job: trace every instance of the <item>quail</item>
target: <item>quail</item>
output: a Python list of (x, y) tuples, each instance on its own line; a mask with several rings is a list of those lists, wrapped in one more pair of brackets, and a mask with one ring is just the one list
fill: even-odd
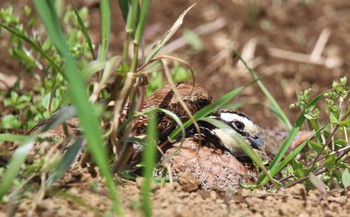
[[(201, 187), (206, 190), (220, 189), (226, 191), (233, 189), (237, 189), (241, 183), (251, 183), (257, 180), (257, 170), (252, 167), (252, 163), (234, 140), (222, 130), (204, 121), (199, 121), (200, 134), (192, 125), (186, 131), (186, 137), (183, 142), (168, 143), (168, 145), (163, 147), (164, 154), (161, 157), (161, 162), (169, 164), (172, 175), (176, 177), (180, 173), (187, 173), (191, 175), (201, 183)], [(183, 108), (178, 97), (182, 99), (192, 114), (213, 102), (213, 99), (205, 88), (194, 82), (181, 82), (176, 84), (178, 95), (175, 94), (171, 87), (167, 85), (159, 89), (144, 100), (142, 107), (142, 111), (152, 108), (161, 108), (169, 110), (176, 114), (183, 122), (189, 119), (189, 115)], [(220, 109), (212, 113), (208, 117), (224, 122), (230, 126), (261, 156), (266, 156), (269, 160), (274, 157), (278, 150), (280, 145), (287, 134), (268, 130), (261, 129), (246, 115), (238, 111), (227, 109)], [(177, 126), (176, 122), (168, 116), (160, 113), (158, 117), (159, 142), (164, 141)], [(147, 116), (141, 116), (136, 125), (137, 136), (144, 135), (147, 124)], [(141, 161), (141, 157), (142, 147), (134, 145), (133, 155), (129, 161), (129, 165), (134, 165)], [(300, 132), (291, 147), (295, 147), (310, 136), (310, 132)], [(69, 123), (75, 129), (77, 125), (76, 119), (72, 119)], [(57, 128), (61, 136), (63, 136), (62, 130)], [(43, 126), (39, 124), (38, 127)]]
[[(205, 190), (211, 190), (215, 189), (220, 190), (227, 191), (239, 188), (241, 183), (251, 183), (257, 180), (257, 171), (241, 160), (246, 156), (234, 139), (219, 128), (205, 122), (198, 122), (201, 130), (201, 134), (192, 133), (192, 128), (183, 142), (177, 142), (167, 149), (162, 158), (165, 163), (169, 163), (172, 176), (176, 177), (180, 173), (189, 173), (201, 183), (201, 187)], [(263, 140), (259, 134), (259, 128), (253, 123), (249, 117), (242, 113), (237, 111), (226, 109), (221, 109), (208, 117), (222, 121), (232, 127), (238, 133), (255, 149), (259, 149), (263, 144)]]
[[(171, 176), (176, 178), (181, 173), (186, 173), (191, 175), (201, 183), (201, 187), (205, 190), (219, 190), (228, 192), (239, 188), (243, 184), (249, 184), (253, 183), (257, 180), (258, 170), (253, 167), (252, 161), (240, 148), (236, 141), (220, 129), (205, 122), (199, 122), (201, 134), (190, 132), (183, 142), (175, 142), (170, 148), (166, 150), (161, 160), (170, 165)], [(270, 162), (277, 153), (281, 145), (288, 134), (287, 132), (276, 131), (259, 128), (249, 117), (242, 113), (233, 110), (222, 109), (208, 117), (210, 117), (224, 122), (230, 126), (245, 139), (262, 159)], [(298, 146), (313, 134), (311, 131), (300, 131), (292, 142), (289, 152)]]
[[(239, 134), (241, 135), (244, 140), (254, 148), (258, 150), (264, 144), (264, 140), (259, 134), (259, 129), (248, 116), (241, 112), (235, 110), (229, 109), (220, 109), (217, 111), (212, 113), (209, 118), (215, 119), (223, 122), (229, 126)], [(202, 136), (204, 137), (219, 148), (223, 149), (229, 152), (236, 157), (245, 156), (245, 154), (240, 147), (232, 137), (227, 134), (222, 130), (208, 123), (203, 121), (199, 121), (199, 127), (201, 131)], [(186, 132), (191, 132), (186, 135), (194, 135), (197, 133), (195, 128), (191, 128)]]

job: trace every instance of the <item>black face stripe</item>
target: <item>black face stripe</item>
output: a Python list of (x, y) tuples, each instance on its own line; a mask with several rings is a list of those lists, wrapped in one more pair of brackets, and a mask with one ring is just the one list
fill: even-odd
[[(203, 143), (203, 145), (209, 145), (210, 143), (221, 150), (230, 151), (223, 143), (225, 142), (217, 135), (215, 131), (219, 128), (207, 122), (203, 121), (198, 121), (198, 124), (201, 132), (199, 135), (194, 125), (190, 126), (186, 132), (186, 137), (200, 136), (204, 138)], [(210, 115), (209, 117), (213, 119), (218, 120), (228, 125), (239, 134), (244, 138), (249, 139), (250, 137), (250, 133), (245, 131), (246, 126), (245, 123), (234, 118), (233, 120), (228, 121), (221, 118), (223, 113), (224, 114), (233, 114), (243, 118), (247, 119), (247, 121), (251, 121), (251, 119), (246, 115), (240, 112), (236, 111), (229, 110), (227, 111), (223, 109), (220, 110), (215, 112)], [(248, 142), (251, 143), (251, 141)]]
[(206, 141), (202, 144), (212, 144), (216, 147), (223, 150), (227, 151), (231, 151), (222, 143), (222, 140), (218, 137), (214, 131), (214, 130), (218, 128), (214, 126), (207, 122), (203, 121), (198, 121), (199, 126), (200, 130), (200, 134), (199, 135), (195, 127), (192, 125), (186, 133), (186, 137), (189, 137), (198, 135), (202, 136), (205, 140)]
[[(243, 125), (245, 124), (239, 121), (228, 122), (224, 120), (217, 116), (215, 116), (211, 118), (221, 121), (225, 123), (232, 128), (241, 135), (244, 136), (248, 136), (250, 135), (246, 132), (244, 132), (245, 125)], [(236, 124), (237, 122), (242, 125), (242, 128), (236, 126)], [(214, 125), (213, 128), (215, 128)], [(247, 117), (246, 115), (245, 117)]]
[[(240, 122), (241, 121), (236, 121), (228, 122), (220, 118), (220, 117), (222, 113), (226, 113), (235, 114), (241, 117), (245, 118), (249, 121), (251, 121), (251, 120), (248, 116), (241, 112), (233, 110), (227, 109), (221, 109), (217, 115), (216, 113), (215, 119), (222, 121), (230, 126), (237, 132), (241, 135), (245, 137), (251, 136), (246, 132), (244, 130), (245, 126), (244, 123)], [(237, 126), (237, 122), (238, 124), (243, 126)]]

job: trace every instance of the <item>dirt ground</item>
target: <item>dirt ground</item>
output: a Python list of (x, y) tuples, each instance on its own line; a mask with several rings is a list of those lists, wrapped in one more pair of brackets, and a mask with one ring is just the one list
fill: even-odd
[[(186, 59), (196, 72), (196, 80), (201, 83), (217, 98), (231, 90), (247, 83), (251, 78), (248, 72), (236, 61), (233, 49), (240, 51), (245, 59), (253, 68), (293, 122), (300, 113), (287, 107), (296, 100), (296, 93), (307, 88), (312, 88), (314, 96), (329, 88), (333, 80), (349, 74), (350, 49), (350, 0), (270, 1), (244, 1), (240, 0), (222, 1), (202, 0), (189, 12), (180, 31), (175, 36), (173, 45), (165, 48), (172, 51), (171, 54)], [(177, 183), (167, 183), (164, 188), (154, 189), (153, 196), (154, 216), (348, 216), (350, 212), (350, 192), (331, 191), (327, 197), (322, 197), (318, 191), (309, 191), (301, 185), (275, 192), (242, 190), (228, 195), (218, 192), (207, 192), (200, 190), (189, 192)], [(35, 193), (28, 193), (20, 201), (16, 216), (25, 216), (29, 214), (36, 216), (98, 216), (110, 206), (105, 188), (97, 178), (93, 178), (79, 169), (73, 169), (57, 188), (67, 189), (66, 193), (51, 191), (40, 203), (32, 213), (30, 211), (35, 203)], [(195, 2), (187, 0), (161, 2), (153, 1), (144, 44), (149, 44), (161, 37), (184, 10)], [(256, 84), (245, 90), (234, 102), (248, 102), (254, 104), (241, 109), (261, 126), (272, 128), (280, 128), (278, 121), (269, 110), (257, 103), (269, 104)], [(141, 216), (139, 199), (140, 191), (137, 183), (129, 182), (120, 187), (119, 194), (127, 216)], [(112, 1), (113, 11), (112, 16), (111, 55), (121, 53), (122, 43), (125, 37), (122, 20), (116, 1)], [(20, 72), (18, 64), (10, 58), (6, 50), (0, 48), (0, 77), (9, 80), (23, 79), (24, 74)], [(94, 43), (99, 42), (99, 13), (98, 4), (94, 1), (82, 1), (80, 5), (89, 5), (91, 20), (90, 32)], [(195, 50), (189, 46), (181, 46), (183, 29), (190, 29), (199, 32), (203, 45), (203, 50)], [(17, 4), (16, 9), (19, 13), (25, 1), (3, 1), (5, 5), (9, 3)], [(4, 216), (11, 207), (0, 203), (0, 216)], [(70, 197), (72, 194), (79, 195), (79, 199)], [(0, 91), (6, 91), (5, 87), (0, 85)]]
[[(287, 189), (282, 190), (278, 192), (270, 192), (259, 190), (252, 191), (247, 189), (242, 189), (238, 192), (226, 194), (222, 192), (207, 192), (202, 190), (188, 191), (185, 185), (175, 182), (173, 183), (167, 183), (164, 187), (160, 188), (155, 187), (153, 193), (153, 216), (176, 216), (180, 217), (211, 216), (272, 216), (301, 216), (347, 216), (350, 212), (350, 192), (340, 192), (334, 191), (329, 193), (328, 197), (323, 197), (317, 190), (307, 191), (304, 186), (299, 184)], [(42, 200), (35, 200), (38, 195), (28, 193), (20, 202), (15, 216), (85, 216), (101, 216), (103, 211), (107, 211), (111, 204), (107, 194), (107, 190), (99, 179), (92, 178), (84, 171), (79, 169), (70, 171), (70, 176), (66, 176), (55, 191), (49, 191), (46, 197)], [(140, 195), (140, 185), (141, 182), (128, 182), (119, 187), (118, 192), (126, 216), (144, 216), (141, 212)], [(5, 207), (0, 204), (0, 208), (4, 208), (0, 212), (0, 216), (5, 216)], [(35, 212), (32, 207), (36, 207)]]

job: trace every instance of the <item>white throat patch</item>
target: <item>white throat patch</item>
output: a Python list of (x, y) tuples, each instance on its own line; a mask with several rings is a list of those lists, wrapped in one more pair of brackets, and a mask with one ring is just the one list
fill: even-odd
[(218, 128), (213, 130), (214, 132), (224, 145), (232, 154), (236, 155), (238, 153), (242, 152), (242, 151), (241, 147), (237, 143), (231, 136), (227, 134), (223, 131), (220, 129)]

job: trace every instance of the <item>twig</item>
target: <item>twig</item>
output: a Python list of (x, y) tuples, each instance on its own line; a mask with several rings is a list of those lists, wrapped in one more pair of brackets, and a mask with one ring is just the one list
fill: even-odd
[[(288, 188), (295, 185), (308, 179), (309, 177), (309, 175), (306, 176), (297, 180), (293, 182), (288, 185), (284, 186), (284, 188)], [(324, 168), (319, 171), (314, 173), (315, 176), (316, 174), (316, 176), (321, 174), (327, 171), (327, 170), (328, 169)]]
[(276, 57), (293, 61), (312, 64), (321, 65), (323, 65), (329, 68), (336, 68), (342, 65), (343, 63), (342, 59), (338, 57), (322, 57), (322, 54), (327, 43), (331, 33), (329, 29), (325, 28), (321, 33), (319, 37), (311, 54), (307, 54), (290, 51), (280, 49), (276, 48), (268, 48), (268, 51), (270, 55)]
[(163, 64), (166, 77), (169, 83), (171, 88), (178, 100), (180, 104), (186, 112), (191, 120), (192, 120), (193, 124), (195, 127), (198, 133), (200, 133), (200, 129), (198, 124), (195, 119), (194, 119), (192, 114), (188, 107), (181, 97), (178, 90), (177, 89), (173, 80), (172, 81), (171, 73), (168, 66), (167, 60), (164, 58), (161, 59), (161, 60)]
[(321, 58), (321, 56), (327, 43), (331, 33), (329, 29), (328, 28), (324, 28), (326, 29), (323, 29), (320, 35), (310, 56), (310, 59), (314, 61), (316, 61)]
[(291, 51), (284, 50), (276, 48), (268, 48), (268, 51), (270, 55), (276, 57), (289, 60), (306, 63), (309, 63), (319, 65), (324, 65), (325, 59), (322, 57), (321, 57), (316, 60), (311, 59), (311, 57), (309, 54), (305, 54)]

